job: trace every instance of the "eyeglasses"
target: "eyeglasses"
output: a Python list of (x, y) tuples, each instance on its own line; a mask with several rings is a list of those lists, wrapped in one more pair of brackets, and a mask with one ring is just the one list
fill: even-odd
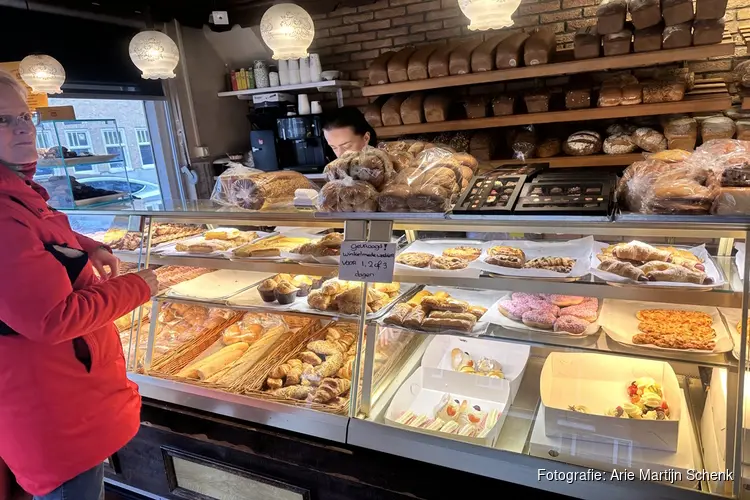
[(28, 112), (24, 112), (17, 116), (9, 115), (0, 115), (0, 129), (9, 128), (13, 126), (28, 125), (35, 123), (35, 119), (34, 114)]

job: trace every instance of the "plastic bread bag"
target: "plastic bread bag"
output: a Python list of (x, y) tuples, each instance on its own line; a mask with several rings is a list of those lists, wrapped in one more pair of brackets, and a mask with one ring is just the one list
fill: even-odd
[(358, 181), (348, 176), (347, 178), (333, 181), (326, 183), (321, 190), (318, 199), (318, 207), (321, 212), (372, 212), (377, 211), (377, 204), (378, 192), (370, 183), (362, 181)]
[(317, 187), (313, 183), (300, 173), (292, 171), (262, 172), (233, 163), (232, 166), (220, 175), (215, 185), (212, 193), (211, 200), (223, 206), (234, 206), (249, 210), (268, 210), (290, 208), (294, 206), (294, 194), (297, 189), (312, 189), (317, 191)]
[(393, 164), (387, 153), (382, 150), (367, 146), (360, 151), (345, 153), (339, 158), (328, 164), (324, 170), (326, 177), (329, 181), (336, 180), (341, 180), (349, 177), (357, 181), (363, 181), (372, 184), (375, 189), (379, 190), (389, 182), (394, 176)]
[(536, 150), (538, 145), (538, 138), (533, 125), (528, 125), (517, 130), (511, 133), (510, 141), (510, 145), (513, 152), (513, 158), (523, 161), (535, 157)]
[(378, 143), (378, 148), (389, 153), (400, 152), (404, 152), (416, 155), (420, 153), (425, 149), (433, 148), (433, 144), (425, 141), (413, 140), (400, 140), (396, 141), (382, 142)]

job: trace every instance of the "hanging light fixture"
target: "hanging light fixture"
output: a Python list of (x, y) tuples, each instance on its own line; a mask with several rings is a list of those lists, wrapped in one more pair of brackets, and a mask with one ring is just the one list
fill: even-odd
[(144, 31), (135, 35), (129, 45), (129, 55), (135, 65), (142, 73), (142, 79), (166, 79), (176, 77), (174, 71), (179, 61), (179, 51), (177, 46), (169, 36), (159, 31)]
[(307, 50), (313, 41), (314, 35), (314, 26), (312, 18), (304, 9), (294, 4), (285, 3), (274, 5), (267, 10), (262, 17), (260, 25), (261, 35), (264, 41), (273, 52), (272, 58), (276, 60), (296, 59), (309, 56)]
[(514, 25), (514, 22), (511, 17), (520, 4), (520, 0), (458, 0), (459, 6), (464, 15), (470, 19), (469, 30), (478, 30), (499, 29)]
[(62, 93), (61, 87), (66, 78), (65, 71), (61, 64), (53, 57), (46, 55), (29, 55), (22, 60), (19, 66), (19, 72), (20, 76), (25, 83), (31, 87), (33, 93), (43, 94), (57, 94)]

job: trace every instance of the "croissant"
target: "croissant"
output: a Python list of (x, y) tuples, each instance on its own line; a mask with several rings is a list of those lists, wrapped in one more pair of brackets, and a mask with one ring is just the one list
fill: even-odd
[(355, 359), (354, 357), (349, 357), (345, 362), (343, 366), (337, 371), (337, 376), (343, 379), (351, 380), (352, 376), (353, 367)]
[(309, 351), (304, 351), (299, 354), (298, 357), (301, 361), (301, 362), (309, 364), (313, 366), (317, 366), (321, 364), (322, 360), (316, 353)]
[(294, 367), (289, 370), (285, 379), (284, 386), (298, 385), (301, 382), (302, 368), (301, 366), (297, 367)]
[(286, 377), (288, 373), (292, 368), (289, 363), (285, 363), (278, 366), (271, 371), (270, 377), (277, 379), (282, 379)]
[(670, 252), (664, 250), (660, 250), (655, 247), (639, 241), (632, 241), (628, 243), (616, 245), (612, 250), (613, 255), (619, 259), (633, 260), (646, 262), (655, 260), (658, 261), (668, 262), (671, 256)]
[(337, 353), (329, 355), (323, 363), (311, 369), (306, 370), (302, 375), (303, 384), (305, 381), (312, 385), (317, 385), (325, 378), (330, 377), (336, 374), (343, 364), (344, 359), (343, 354), (337, 352)]
[(309, 306), (315, 309), (324, 311), (329, 309), (331, 305), (333, 296), (327, 295), (320, 290), (313, 290), (308, 296), (307, 301)]
[(303, 400), (307, 398), (316, 388), (309, 386), (297, 385), (277, 389), (272, 391), (271, 390), (271, 394), (281, 397), (298, 400)]
[(326, 403), (336, 398), (349, 390), (351, 386), (351, 382), (347, 379), (333, 378), (325, 378), (313, 394), (312, 401), (318, 403)]
[(267, 387), (271, 390), (278, 389), (282, 387), (283, 385), (283, 380), (279, 378), (277, 378), (269, 377), (266, 382)]
[(643, 270), (635, 266), (629, 262), (624, 262), (614, 259), (608, 259), (601, 262), (598, 268), (603, 271), (612, 273), (636, 281), (646, 281), (647, 279)]

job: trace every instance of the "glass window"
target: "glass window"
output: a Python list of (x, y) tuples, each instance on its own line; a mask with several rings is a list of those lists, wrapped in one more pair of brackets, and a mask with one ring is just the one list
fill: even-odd
[[(84, 154), (93, 154), (93, 148), (89, 130), (66, 130), (65, 134), (67, 142), (67, 147), (69, 151), (72, 151), (79, 155)], [(74, 169), (77, 172), (90, 172), (94, 171), (94, 166), (89, 164), (85, 164), (81, 165), (75, 165)]]
[(129, 156), (127, 150), (127, 143), (125, 139), (125, 132), (123, 128), (117, 129), (102, 129), (102, 135), (103, 141), (107, 154), (113, 154), (117, 155), (117, 161), (108, 162), (112, 170), (122, 170), (130, 167)]
[(144, 168), (155, 168), (155, 162), (153, 152), (151, 145), (151, 141), (148, 129), (144, 128), (137, 128), (136, 131), (137, 140), (142, 164)]
[(37, 130), (36, 148), (41, 149), (48, 149), (52, 147), (57, 146), (53, 138), (50, 130)]

